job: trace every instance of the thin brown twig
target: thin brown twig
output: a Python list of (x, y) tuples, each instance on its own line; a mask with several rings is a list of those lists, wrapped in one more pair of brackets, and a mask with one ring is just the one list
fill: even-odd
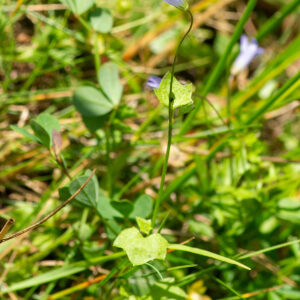
[(280, 289), (285, 285), (280, 285), (276, 286), (260, 290), (253, 292), (242, 294), (243, 299), (244, 298), (248, 298), (261, 294), (276, 290)]
[[(8, 221), (7, 219), (3, 227), (1, 228), (0, 229), (0, 239), (2, 239), (14, 223), (14, 219), (9, 219)], [(3, 219), (1, 218), (2, 223), (4, 221), (2, 221)]]
[(45, 217), (36, 223), (31, 225), (28, 227), (10, 235), (8, 237), (1, 240), (0, 239), (0, 244), (23, 234), (36, 228), (56, 214), (59, 211), (74, 199), (83, 189), (88, 183), (91, 179), (95, 173), (96, 170), (94, 169), (88, 178), (76, 192), (64, 202), (49, 214)]

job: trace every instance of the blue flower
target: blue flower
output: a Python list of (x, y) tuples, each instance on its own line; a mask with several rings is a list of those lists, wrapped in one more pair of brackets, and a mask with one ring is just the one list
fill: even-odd
[(240, 52), (233, 64), (231, 70), (231, 75), (235, 75), (248, 66), (253, 59), (257, 56), (263, 53), (263, 48), (259, 47), (257, 40), (253, 37), (249, 43), (249, 41), (248, 37), (246, 35), (242, 35), (240, 41)]
[(155, 89), (159, 88), (160, 84), (162, 80), (160, 77), (154, 76), (150, 76), (148, 79), (146, 85), (147, 83), (147, 86), (153, 89), (155, 88)]
[(176, 8), (183, 9), (184, 9), (184, 10), (188, 8), (188, 5), (186, 1), (184, 0), (163, 0), (167, 3), (176, 7)]

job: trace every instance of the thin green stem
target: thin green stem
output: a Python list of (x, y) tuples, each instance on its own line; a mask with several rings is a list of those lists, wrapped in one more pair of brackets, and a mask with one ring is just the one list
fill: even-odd
[(173, 97), (172, 92), (173, 84), (173, 80), (175, 71), (175, 67), (178, 54), (180, 48), (183, 42), (192, 29), (194, 20), (193, 17), (193, 16), (190, 10), (188, 10), (184, 12), (186, 12), (190, 19), (190, 25), (188, 29), (182, 38), (177, 47), (173, 61), (171, 71), (170, 92), (169, 90), (169, 103), (172, 97)]
[(192, 29), (193, 23), (193, 16), (190, 10), (185, 11), (190, 18), (190, 25), (188, 29), (180, 41), (177, 47), (173, 61), (171, 71), (171, 75), (169, 95), (169, 109), (168, 120), (169, 124), (168, 129), (168, 139), (166, 152), (162, 171), (160, 186), (153, 213), (152, 220), (152, 228), (154, 228), (156, 219), (161, 202), (161, 198), (163, 191), (165, 180), (165, 175), (166, 177), (168, 163), (172, 141), (172, 135), (173, 119), (174, 111), (173, 106), (174, 96), (172, 91), (173, 85), (173, 80), (175, 71), (175, 67), (178, 54), (180, 48), (183, 42)]
[(107, 187), (109, 196), (111, 196), (112, 188), (111, 167), (110, 169), (111, 164), (110, 155), (110, 148), (111, 150), (110, 143), (110, 134), (109, 130), (110, 130), (108, 126), (105, 129), (106, 151), (107, 175)]
[(88, 32), (92, 32), (93, 30), (91, 26), (79, 15), (76, 14), (76, 16), (79, 21)]
[(153, 269), (158, 275), (161, 281), (162, 279), (163, 281), (163, 278), (159, 270), (153, 265), (149, 263), (144, 263)]
[[(233, 78), (230, 74), (229, 68), (228, 66), (227, 87), (227, 99), (226, 103), (227, 119), (228, 129), (230, 130), (232, 126), (231, 125), (231, 83)], [(229, 149), (230, 155), (229, 159), (230, 177), (231, 185), (235, 184), (234, 183), (234, 172), (233, 157), (233, 153), (232, 148), (229, 144)]]
[(226, 104), (227, 120), (228, 128), (231, 128), (231, 85), (232, 77), (233, 76), (229, 75), (227, 81), (227, 95)]
[(99, 53), (98, 39), (98, 35), (95, 31), (94, 34), (94, 57), (95, 67), (97, 75), (97, 77), (100, 69), (100, 63), (101, 65)]

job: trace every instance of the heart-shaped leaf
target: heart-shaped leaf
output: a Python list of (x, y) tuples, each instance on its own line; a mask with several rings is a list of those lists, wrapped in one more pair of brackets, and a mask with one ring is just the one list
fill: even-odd
[(164, 260), (166, 256), (168, 244), (167, 240), (157, 233), (151, 235), (147, 237), (143, 237), (136, 227), (132, 227), (122, 231), (115, 240), (113, 245), (116, 247), (122, 248), (126, 253), (130, 261), (134, 265), (141, 265), (146, 263), (149, 261), (156, 259)]
[(102, 89), (105, 94), (111, 101), (113, 105), (118, 105), (120, 101), (123, 89), (119, 77), (118, 66), (113, 63), (109, 62), (104, 64), (103, 64), (100, 69), (98, 75), (98, 81)]
[[(173, 81), (172, 91), (175, 98), (174, 100), (173, 107), (174, 109), (185, 106), (189, 106), (193, 104), (193, 101), (191, 97), (192, 96), (193, 86), (194, 85), (190, 84), (182, 85), (174, 76)], [(158, 89), (154, 89), (154, 91), (160, 102), (166, 106), (170, 105), (169, 104), (169, 97), (171, 78), (171, 74), (168, 72), (163, 78)]]
[(76, 108), (83, 116), (90, 117), (102, 116), (110, 112), (113, 108), (113, 104), (99, 91), (96, 88), (88, 86), (78, 87), (74, 92), (73, 99), (74, 104)]

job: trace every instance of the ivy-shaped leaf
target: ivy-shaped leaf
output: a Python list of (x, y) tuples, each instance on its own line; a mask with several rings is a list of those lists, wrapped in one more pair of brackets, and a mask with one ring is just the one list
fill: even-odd
[[(175, 99), (174, 100), (173, 107), (174, 109), (185, 106), (189, 106), (193, 104), (192, 95), (193, 90), (193, 86), (190, 82), (190, 84), (182, 85), (174, 76), (173, 81), (172, 91)], [(169, 104), (169, 97), (171, 78), (171, 74), (168, 72), (163, 78), (158, 89), (154, 89), (154, 91), (160, 102), (166, 106), (170, 105)]]
[(164, 260), (166, 256), (168, 244), (167, 240), (157, 233), (151, 235), (147, 237), (143, 237), (136, 227), (132, 227), (122, 231), (115, 240), (113, 245), (116, 247), (122, 248), (126, 253), (130, 261), (134, 266), (139, 265), (145, 264), (149, 261), (156, 259)]
[(137, 217), (136, 216), (136, 220), (139, 228), (141, 232), (146, 234), (148, 235), (152, 228), (151, 221), (152, 220), (147, 220), (143, 218)]

